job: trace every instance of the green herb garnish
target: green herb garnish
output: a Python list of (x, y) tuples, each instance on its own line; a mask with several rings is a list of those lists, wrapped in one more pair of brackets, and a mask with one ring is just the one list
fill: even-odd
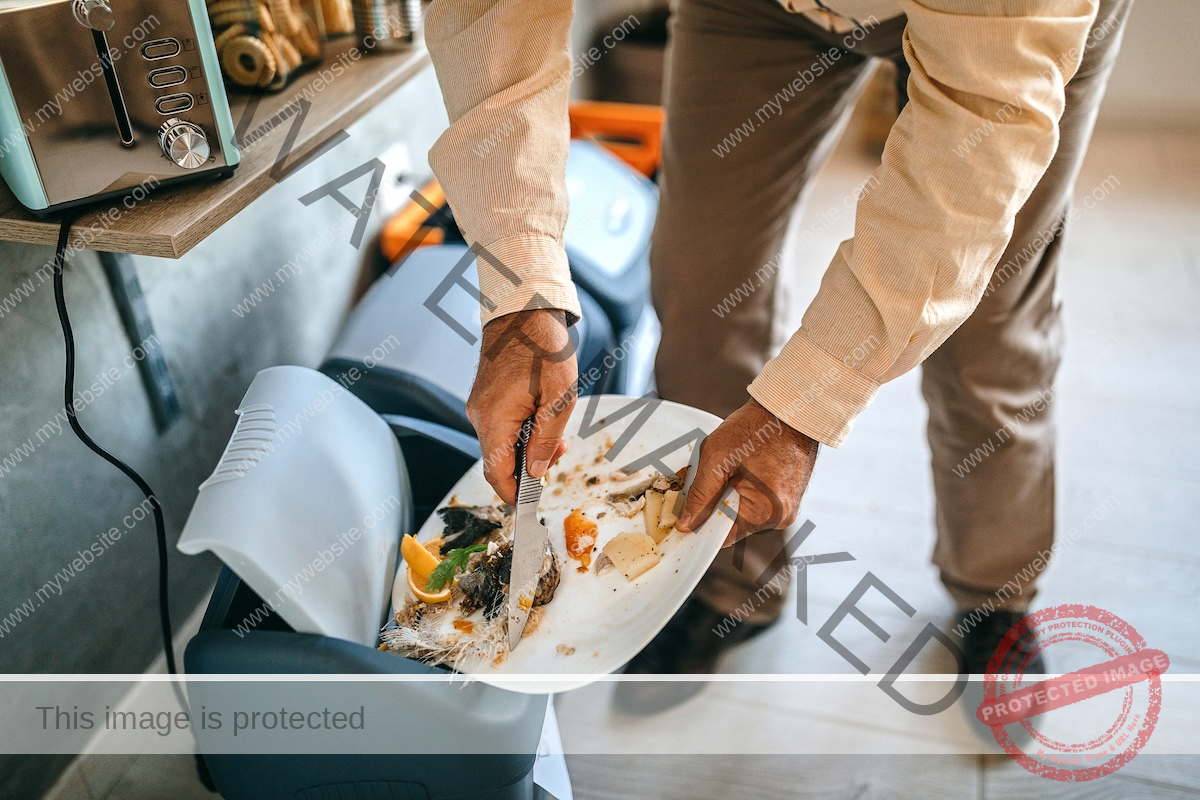
[(465, 569), (472, 554), (484, 551), (488, 548), (486, 543), (478, 543), (465, 548), (451, 549), (430, 575), (425, 588), (426, 592), (438, 592), (451, 583), (456, 572)]

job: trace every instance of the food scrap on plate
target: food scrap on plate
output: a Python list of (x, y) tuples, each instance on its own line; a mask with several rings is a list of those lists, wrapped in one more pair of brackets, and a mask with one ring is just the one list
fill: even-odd
[[(507, 657), (507, 619), (503, 611), (510, 582), (514, 510), (510, 505), (474, 506), (452, 504), (436, 510), (444, 528), (440, 534), (421, 543), (408, 534), (400, 544), (408, 591), (402, 607), (395, 609), (394, 623), (383, 631), (384, 648), (392, 652), (427, 662), (455, 666), (468, 657), (498, 663)], [(551, 540), (564, 542), (568, 563), (574, 561), (581, 580), (595, 580), (598, 575), (613, 567), (628, 581), (633, 581), (660, 562), (663, 546), (683, 506), (683, 474), (665, 476), (657, 473), (633, 486), (611, 494), (596, 488), (604, 480), (625, 480), (623, 473), (602, 477), (593, 474), (578, 479), (564, 471), (553, 480), (592, 497), (594, 502), (577, 507), (562, 521), (562, 540), (552, 535), (547, 542), (529, 621), (522, 636), (535, 635), (544, 610), (560, 590), (563, 568)], [(640, 517), (644, 531), (620, 530), (601, 547), (602, 534), (597, 520), (611, 526)], [(574, 650), (565, 646), (555, 650), (565, 656)]]

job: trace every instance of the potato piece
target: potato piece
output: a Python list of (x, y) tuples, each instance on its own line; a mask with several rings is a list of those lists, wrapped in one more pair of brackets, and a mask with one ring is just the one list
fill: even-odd
[(658, 563), (661, 555), (656, 550), (654, 540), (648, 534), (634, 533), (622, 533), (612, 538), (601, 550), (628, 581), (632, 581)]
[(668, 490), (663, 498), (658, 530), (652, 535), (656, 543), (660, 542), (670, 533), (678, 519), (678, 512), (682, 511), (683, 504), (687, 498), (676, 490)]
[(664, 494), (654, 490), (648, 490), (645, 494), (645, 503), (643, 509), (645, 532), (657, 541), (657, 532), (660, 523)]

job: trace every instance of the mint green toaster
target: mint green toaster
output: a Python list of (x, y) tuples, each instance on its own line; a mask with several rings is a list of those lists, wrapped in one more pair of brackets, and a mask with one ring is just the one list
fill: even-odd
[(0, 174), (18, 200), (38, 216), (96, 200), (132, 195), (139, 199), (152, 189), (182, 181), (230, 174), (240, 159), (204, 0), (0, 0)]

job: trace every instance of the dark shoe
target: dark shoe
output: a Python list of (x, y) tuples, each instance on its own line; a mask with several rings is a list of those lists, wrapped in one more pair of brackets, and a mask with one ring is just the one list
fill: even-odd
[[(728, 617), (694, 599), (689, 599), (651, 642), (626, 665), (623, 671), (627, 675), (671, 674), (708, 674), (712, 672), (720, 656), (731, 647), (749, 640), (767, 630), (775, 622), (756, 624), (741, 622), (728, 627)], [(707, 681), (681, 680), (677, 681), (621, 681), (617, 686), (613, 702), (623, 711), (633, 714), (654, 714), (675, 706), (698, 694), (707, 685)]]
[[(972, 674), (987, 674), (990, 660), (1006, 639), (1017, 638), (1011, 629), (1025, 617), (1024, 613), (1004, 610), (996, 610), (979, 620), (976, 616), (978, 612), (961, 613), (956, 625), (957, 630), (967, 629), (961, 643), (968, 672)], [(1027, 676), (1046, 673), (1046, 666), (1042, 654), (1038, 651), (1036, 637), (1027, 631), (1012, 644), (1004, 660), (995, 671), (1002, 674), (1010, 674), (1019, 669)]]
[[(1013, 636), (1011, 630), (1025, 615), (1019, 612), (999, 610), (979, 619), (978, 612), (965, 612), (956, 619), (955, 631), (965, 631), (961, 641), (967, 671), (972, 675), (981, 676), (988, 674), (990, 660), (1008, 637)], [(1020, 668), (1024, 674), (1024, 685), (1038, 680), (1038, 675), (1046, 673), (1046, 666), (1042, 654), (1036, 651), (1037, 639), (1026, 631), (1011, 647), (996, 673), (1009, 674)], [(980, 677), (969, 682), (960, 702), (970, 728), (990, 752), (1001, 753), (992, 729), (977, 719), (976, 712), (984, 700), (984, 679)], [(1021, 725), (1010, 725), (1007, 729), (1009, 735), (1018, 746), (1026, 745), (1032, 738)], [(1023, 667), (1020, 666), (1030, 653), (1034, 653)], [(1030, 723), (1036, 726), (1039, 722), (1038, 718), (1031, 718)]]

